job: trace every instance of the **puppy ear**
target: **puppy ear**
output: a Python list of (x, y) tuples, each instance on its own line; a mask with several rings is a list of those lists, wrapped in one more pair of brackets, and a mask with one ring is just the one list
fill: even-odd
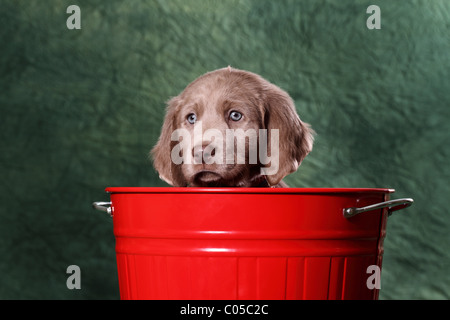
[(171, 141), (171, 136), (176, 127), (175, 118), (180, 102), (180, 98), (176, 97), (169, 100), (164, 121), (159, 139), (157, 143), (151, 151), (151, 155), (153, 159), (153, 164), (161, 179), (173, 186), (185, 186), (188, 184), (183, 177), (180, 166), (172, 162), (171, 155), (171, 151), (177, 141)]
[[(277, 184), (287, 175), (297, 170), (302, 161), (312, 149), (314, 137), (314, 132), (307, 123), (301, 121), (296, 111), (293, 101), (287, 93), (274, 85), (270, 84), (266, 92), (264, 103), (264, 121), (266, 129), (268, 129), (268, 150), (272, 159), (275, 156), (271, 153), (277, 151), (270, 145), (272, 130), (277, 128), (279, 133), (278, 170), (275, 174), (267, 175), (267, 181), (272, 186)], [(266, 167), (272, 164), (270, 162)]]

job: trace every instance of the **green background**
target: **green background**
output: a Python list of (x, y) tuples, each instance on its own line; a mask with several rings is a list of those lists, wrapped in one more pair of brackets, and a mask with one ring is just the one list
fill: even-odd
[[(64, 0), (34, 1), (0, 0), (0, 298), (5, 299), (118, 299), (119, 295), (111, 218), (91, 208), (92, 201), (110, 200), (103, 188), (110, 186), (166, 186), (157, 176), (148, 158), (148, 152), (157, 140), (163, 119), (165, 102), (202, 73), (230, 65), (257, 73), (286, 90), (294, 98), (300, 117), (317, 131), (314, 150), (305, 160), (299, 170), (285, 179), (293, 187), (387, 187), (397, 189), (393, 198), (413, 197), (415, 205), (389, 218), (381, 283), (380, 299), (450, 299), (449, 207), (450, 51), (450, 0), (399, 1), (312, 1), (232, 0), (124, 1)], [(66, 9), (71, 3), (81, 7), (81, 30), (68, 30)], [(366, 7), (376, 3), (381, 9), (381, 30), (368, 30)], [(81, 290), (68, 290), (66, 268), (73, 264), (81, 267)]]

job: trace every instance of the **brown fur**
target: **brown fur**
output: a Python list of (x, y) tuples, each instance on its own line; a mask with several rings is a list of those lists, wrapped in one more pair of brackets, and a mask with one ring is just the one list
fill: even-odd
[[(249, 72), (228, 67), (211, 72), (200, 77), (187, 86), (183, 92), (169, 101), (164, 122), (159, 140), (151, 152), (154, 162), (154, 166), (163, 180), (174, 186), (230, 186), (249, 187), (260, 186), (266, 181), (269, 186), (286, 186), (281, 180), (287, 175), (297, 170), (304, 157), (311, 151), (313, 143), (313, 130), (298, 117), (293, 101), (286, 92), (257, 75)], [(247, 154), (245, 164), (176, 164), (171, 161), (171, 150), (179, 141), (171, 141), (171, 134), (176, 129), (183, 128), (192, 133), (193, 125), (186, 120), (190, 113), (195, 113), (198, 120), (202, 121), (203, 132), (213, 128), (219, 130), (225, 138), (225, 129), (241, 129), (245, 131), (249, 129), (268, 129), (269, 134), (268, 141), (270, 143), (270, 130), (279, 128), (279, 170), (275, 175), (260, 176), (261, 163), (249, 164), (248, 159), (249, 145), (246, 141)], [(214, 141), (198, 141), (193, 144), (199, 151), (204, 151), (206, 146)], [(244, 116), (238, 121), (232, 121), (229, 116), (231, 111), (238, 111)], [(268, 149), (270, 155), (270, 144)]]

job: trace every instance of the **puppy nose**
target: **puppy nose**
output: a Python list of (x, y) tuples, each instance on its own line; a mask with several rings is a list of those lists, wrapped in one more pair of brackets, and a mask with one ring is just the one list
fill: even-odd
[(204, 164), (210, 162), (210, 161), (215, 154), (215, 147), (213, 146), (209, 146), (209, 144), (202, 144), (204, 145), (194, 147), (192, 151), (193, 152), (192, 154), (194, 158), (194, 163), (197, 164)]

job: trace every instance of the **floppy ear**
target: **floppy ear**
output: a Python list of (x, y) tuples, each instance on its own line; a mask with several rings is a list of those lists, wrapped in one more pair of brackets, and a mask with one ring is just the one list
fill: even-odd
[(296, 171), (301, 162), (312, 149), (314, 137), (314, 132), (307, 123), (301, 121), (296, 111), (293, 101), (287, 93), (273, 85), (271, 83), (265, 92), (264, 109), (264, 121), (266, 129), (268, 129), (268, 149), (273, 159), (272, 151), (277, 152), (270, 144), (271, 139), (270, 137), (272, 129), (279, 129), (279, 165), (278, 170), (275, 174), (267, 175), (267, 181), (272, 186), (278, 184), (284, 177), (293, 172)]
[(172, 162), (171, 155), (171, 151), (177, 142), (175, 141), (171, 141), (171, 136), (175, 128), (175, 118), (180, 102), (180, 98), (176, 97), (169, 100), (164, 121), (159, 139), (157, 143), (151, 151), (151, 155), (153, 158), (153, 164), (158, 173), (160, 178), (173, 186), (185, 186), (188, 184), (183, 177), (180, 166)]

